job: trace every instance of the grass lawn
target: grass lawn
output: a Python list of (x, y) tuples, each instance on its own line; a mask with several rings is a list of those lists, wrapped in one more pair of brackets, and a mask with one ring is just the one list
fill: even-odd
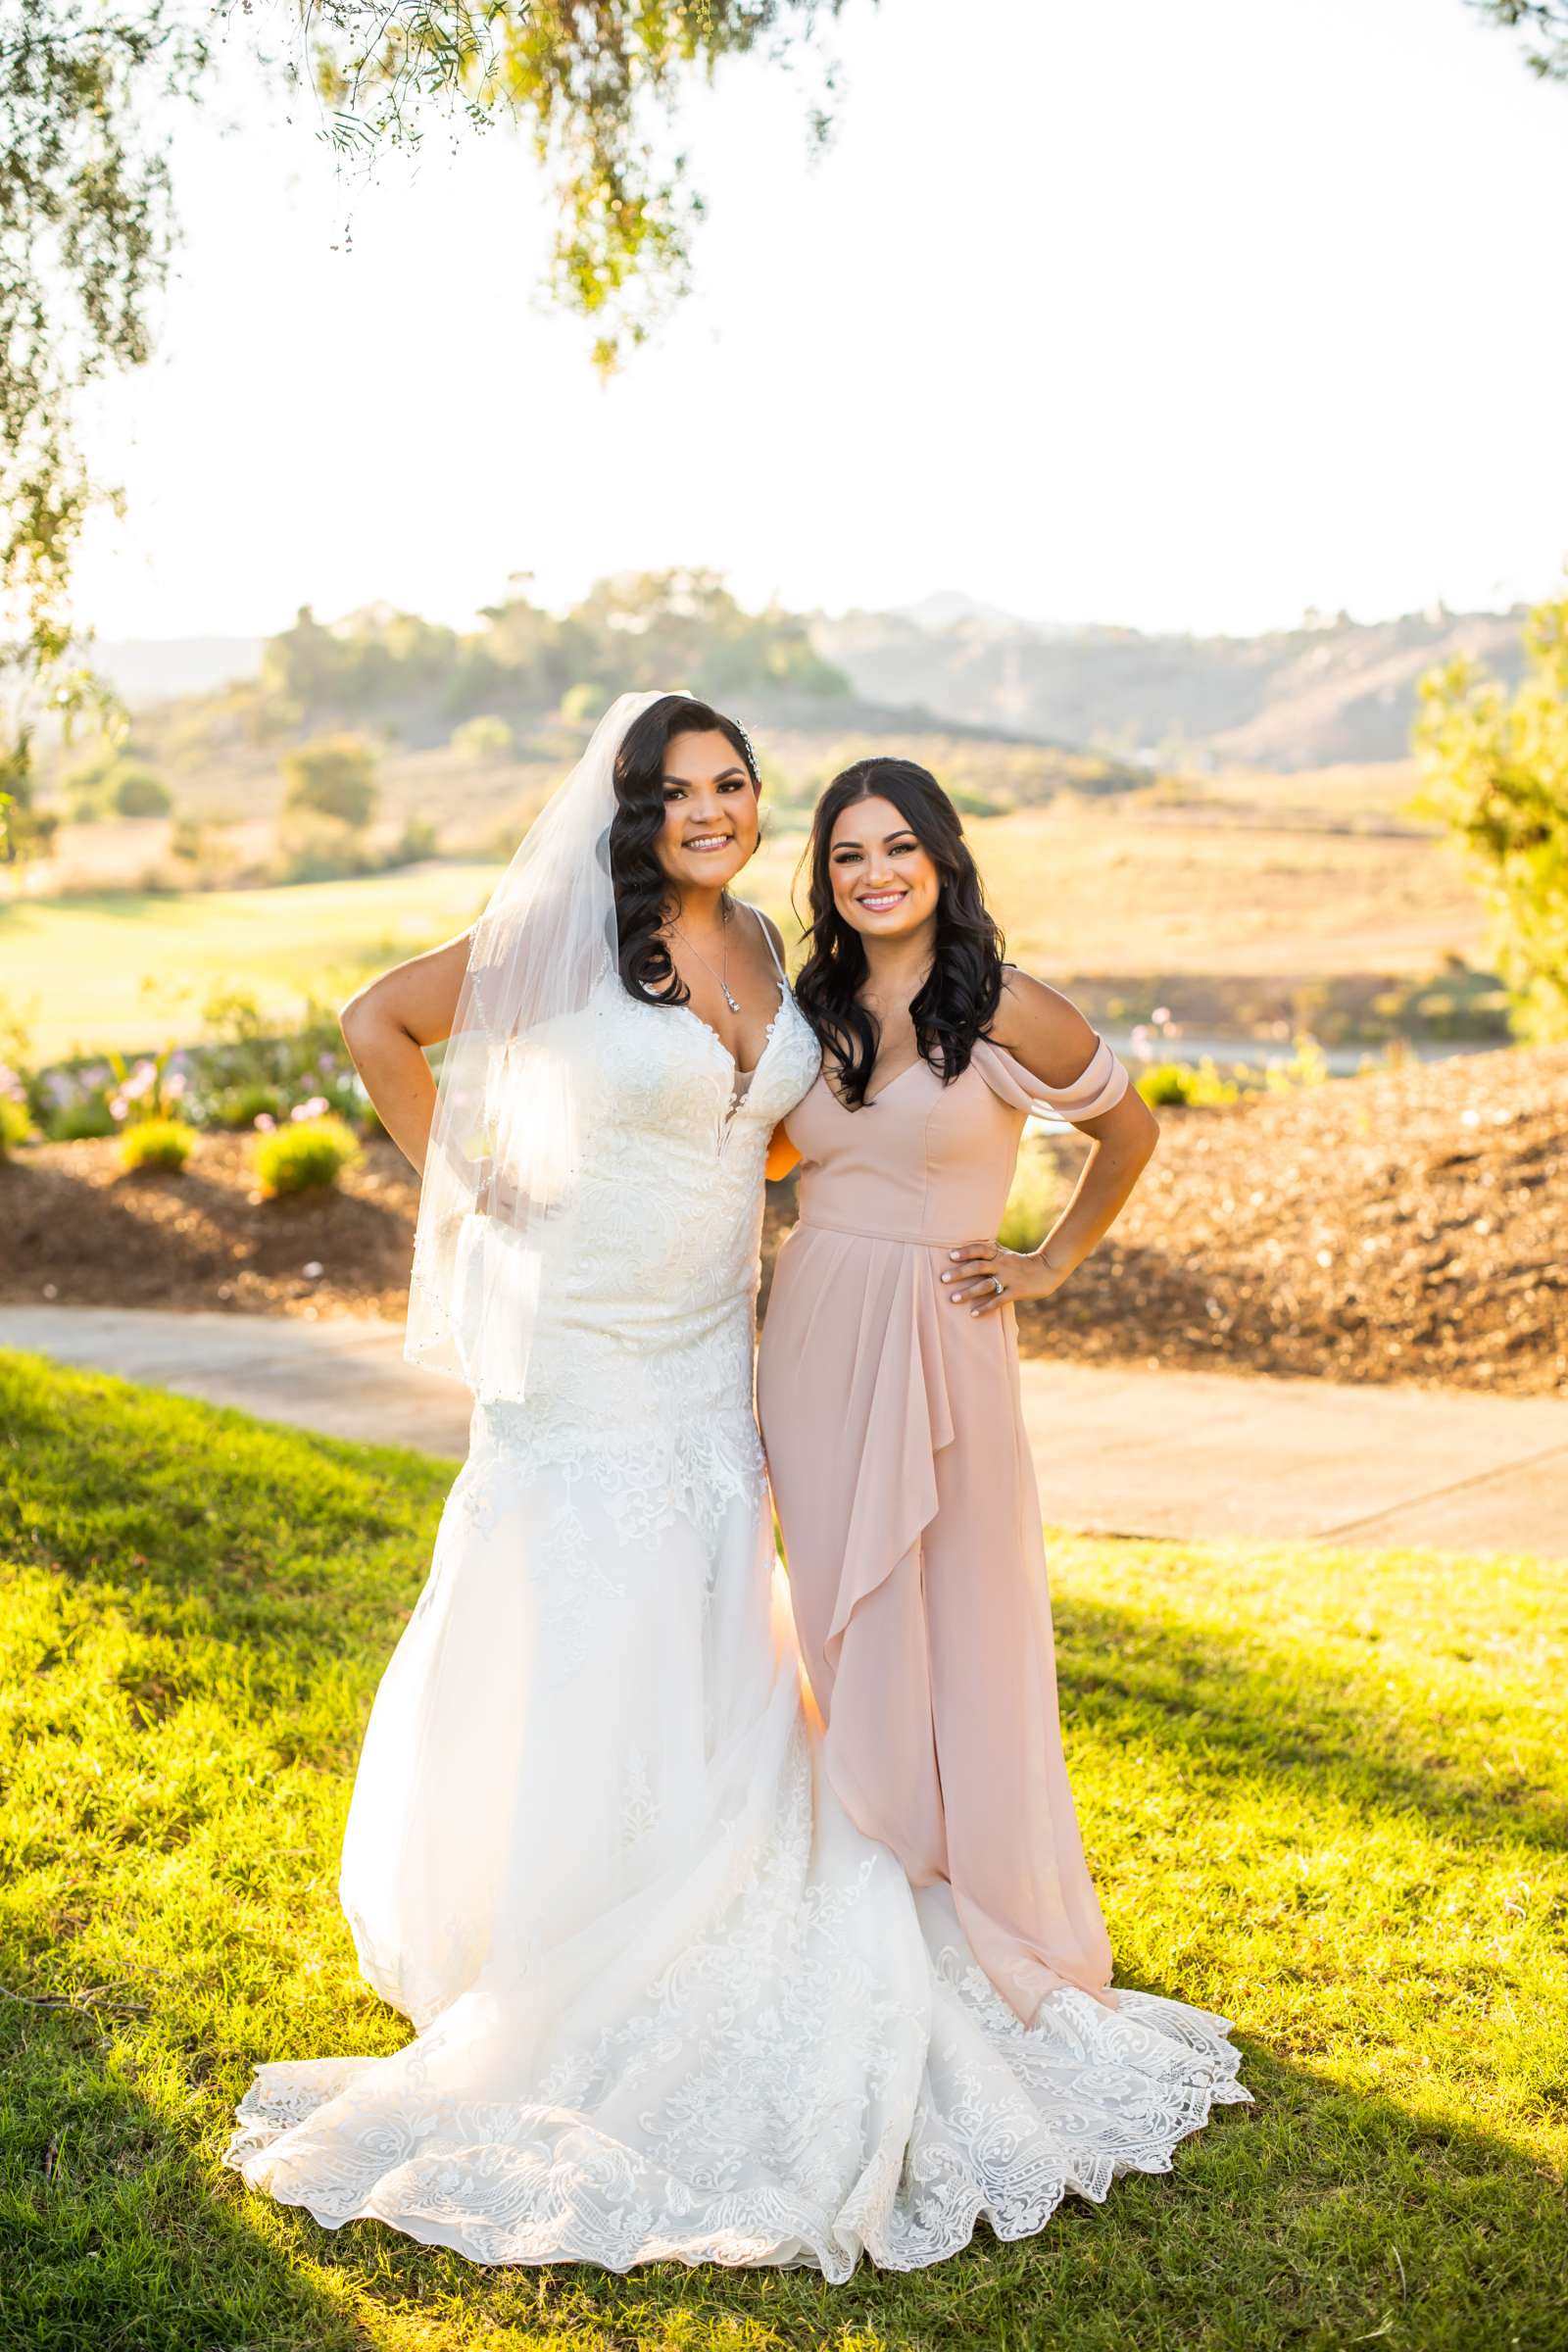
[(199, 1033), (203, 1009), (215, 992), (231, 988), (252, 992), (265, 1008), (292, 1015), (306, 997), (346, 995), (363, 976), (458, 933), (476, 917), (501, 870), (498, 864), (453, 863), (424, 865), (358, 879), (253, 890), (169, 895), (126, 894), (0, 904), (0, 1000), (29, 1025), (32, 1049), (41, 1059), (187, 1040)]
[[(1043, 974), (1320, 977), (1349, 973), (1431, 974), (1446, 953), (1479, 948), (1480, 905), (1460, 869), (1435, 839), (1274, 832), (1206, 821), (1159, 820), (1110, 802), (971, 820), (969, 834), (1014, 956)], [(0, 900), (0, 1002), (27, 1022), (39, 1058), (192, 1041), (215, 991), (241, 988), (280, 1013), (292, 1013), (309, 994), (337, 1001), (366, 975), (460, 931), (478, 914), (501, 867), (459, 860), (346, 881), (231, 892)], [(805, 835), (782, 824), (772, 830), (739, 887), (797, 938), (790, 897)]]
[(1190, 1997), (1237, 2019), (1256, 2108), (1223, 2111), (1164, 2177), (1123, 2180), (1101, 2209), (1069, 2202), (1040, 2238), (1008, 2248), (985, 2236), (947, 2266), (827, 2288), (806, 2274), (480, 2272), (368, 2224), (333, 2234), (246, 2191), (218, 2159), (253, 2059), (397, 2047), (407, 2029), (357, 1983), (333, 1889), (337, 1845), (366, 1704), (421, 1577), (448, 1471), (418, 1458), (317, 1440), (116, 1384), (0, 1355), (0, 1547), (8, 1768), (0, 1879), (0, 2341), (35, 2352), (464, 2352), (500, 2346), (698, 2352), (948, 2346), (1107, 2352), (1377, 2345), (1492, 2352), (1568, 2347), (1568, 2258), (1561, 2188), (1568, 2098), (1560, 1576), (1537, 1564), (1063, 1540), (1053, 1546), (1070, 1762), (1124, 1980)]

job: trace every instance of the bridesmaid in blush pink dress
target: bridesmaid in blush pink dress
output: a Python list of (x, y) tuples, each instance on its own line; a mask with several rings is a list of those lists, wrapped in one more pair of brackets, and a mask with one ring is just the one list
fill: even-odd
[[(771, 1173), (801, 1159), (800, 1220), (779, 1254), (759, 1364), (759, 1404), (804, 1660), (825, 1726), (824, 1764), (854, 1822), (896, 1852), (916, 1887), (946, 1882), (973, 1956), (1026, 2025), (1050, 1990), (1067, 1984), (1113, 2004), (1110, 1947), (1085, 1859), (1062, 1754), (1039, 1499), (1021, 1415), (1013, 1298), (1050, 1296), (1110, 1226), (1150, 1156), (1158, 1130), (1117, 1060), (1064, 999), (1005, 964), (957, 815), (933, 777), (910, 761), (872, 759), (846, 771), (824, 794), (813, 828), (810, 952), (798, 999), (824, 1045), (823, 1072), (776, 1136)], [(1072, 1200), (1037, 1253), (1011, 1253), (995, 1243), (1027, 1115), (1048, 1107), (1084, 1129), (1096, 1144)]]

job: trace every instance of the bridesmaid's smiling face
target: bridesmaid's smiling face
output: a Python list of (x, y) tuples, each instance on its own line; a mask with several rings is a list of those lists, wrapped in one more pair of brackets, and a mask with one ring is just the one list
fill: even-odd
[(682, 732), (669, 740), (663, 761), (663, 822), (655, 844), (659, 864), (676, 886), (719, 890), (734, 879), (758, 847), (760, 824), (758, 794), (744, 760), (722, 732)]
[(901, 939), (935, 921), (940, 892), (940, 875), (936, 864), (895, 804), (874, 796), (849, 805), (835, 821), (828, 862), (835, 907), (844, 923), (870, 937)]

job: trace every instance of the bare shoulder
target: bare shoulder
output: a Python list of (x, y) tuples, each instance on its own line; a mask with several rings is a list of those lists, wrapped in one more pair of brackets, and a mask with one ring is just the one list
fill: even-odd
[(760, 908), (748, 902), (740, 901), (735, 903), (752, 915), (780, 964), (784, 962), (784, 943), (778, 926)]
[(422, 1046), (438, 1043), (450, 1036), (471, 950), (473, 934), (469, 931), (395, 967), (364, 986), (348, 1003), (340, 1016), (346, 1037), (385, 1021), (404, 1031)]
[(989, 1033), (994, 1041), (1049, 1086), (1068, 1086), (1083, 1073), (1096, 1050), (1098, 1036), (1080, 1010), (1062, 993), (1015, 966), (1004, 966), (1002, 997)]

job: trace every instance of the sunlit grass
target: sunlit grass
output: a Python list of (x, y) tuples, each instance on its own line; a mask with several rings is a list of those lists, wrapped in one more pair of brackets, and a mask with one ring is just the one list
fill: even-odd
[(293, 1014), (307, 996), (345, 994), (367, 972), (430, 947), (472, 922), (497, 879), (497, 866), (456, 863), (425, 866), (346, 881), (185, 895), (113, 895), (47, 902), (13, 901), (0, 904), (0, 1002), (29, 1024), (32, 1053), (42, 1060), (74, 1053), (146, 1048), (198, 1035), (204, 1006), (215, 993), (233, 989), (253, 994), (265, 1009)]
[(218, 2158), (255, 2058), (397, 2047), (407, 2030), (358, 1984), (333, 1891), (337, 1844), (365, 1706), (421, 1576), (449, 1470), (418, 1458), (323, 1442), (115, 1384), (0, 1356), (0, 1681), (11, 1760), (0, 1847), (0, 2211), (2, 2339), (41, 2351), (489, 2352), (492, 2346), (703, 2352), (957, 2346), (1142, 2352), (1376, 2344), (1452, 2352), (1568, 2345), (1560, 2181), (1568, 2102), (1560, 1573), (1531, 1564), (1057, 1539), (1052, 1550), (1071, 1764), (1124, 1978), (1215, 2006), (1238, 2021), (1256, 2108), (1223, 2112), (1161, 2178), (1123, 2180), (1102, 2209), (1070, 2204), (1040, 2238), (1007, 2248), (988, 2238), (935, 2271), (828, 2288), (805, 2274), (483, 2272), (367, 2225), (332, 2234), (246, 2190)]

